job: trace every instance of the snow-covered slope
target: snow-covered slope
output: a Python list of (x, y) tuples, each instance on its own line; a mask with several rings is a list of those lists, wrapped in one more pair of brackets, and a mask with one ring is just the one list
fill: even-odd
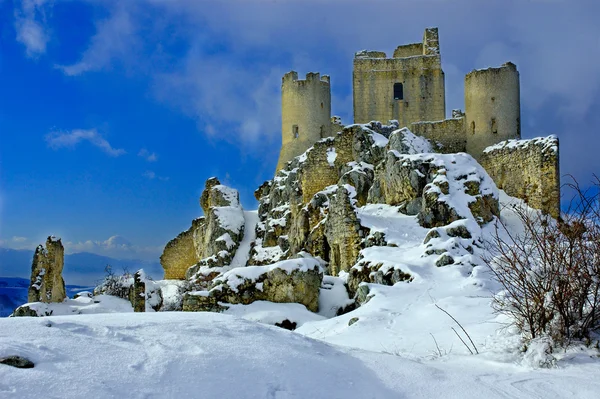
[(600, 387), (598, 363), (573, 364), (563, 369), (533, 371), (511, 364), (497, 365), (482, 357), (455, 356), (437, 361), (414, 361), (401, 356), (333, 346), (292, 332), (224, 315), (209, 313), (133, 313), (9, 319), (0, 319), (0, 356), (18, 353), (36, 362), (36, 368), (23, 370), (0, 365), (0, 398), (13, 398), (163, 398), (338, 398), (382, 399), (391, 398), (538, 398), (559, 397), (596, 398)]

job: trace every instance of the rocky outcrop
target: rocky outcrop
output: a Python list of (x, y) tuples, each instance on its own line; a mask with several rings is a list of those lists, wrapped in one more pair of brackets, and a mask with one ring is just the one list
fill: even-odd
[(373, 165), (379, 163), (384, 157), (389, 136), (398, 128), (397, 122), (387, 126), (377, 122), (373, 122), (363, 125), (350, 125), (334, 136), (318, 142), (306, 152), (293, 160), (283, 169), (279, 171), (273, 180), (262, 185), (255, 193), (259, 203), (259, 221), (256, 231), (257, 237), (251, 253), (250, 264), (257, 265), (264, 265), (294, 256), (299, 250), (305, 250), (328, 261), (329, 250), (323, 241), (325, 234), (325, 220), (331, 188), (340, 185), (349, 185), (354, 187), (355, 197), (359, 205), (366, 203), (367, 195), (373, 179)]
[(245, 220), (243, 210), (239, 202), (239, 194), (236, 190), (220, 184), (219, 180), (213, 177), (206, 181), (205, 188), (200, 199), (200, 203), (205, 215), (193, 221), (192, 226), (167, 244), (161, 256), (161, 264), (165, 271), (165, 279), (181, 279), (190, 278), (197, 273), (201, 267), (218, 267), (229, 265), (235, 254), (243, 237)]
[(62, 272), (64, 265), (64, 249), (60, 238), (51, 236), (47, 238), (46, 247), (39, 245), (36, 249), (33, 258), (30, 286), (28, 292), (28, 302), (43, 302), (47, 303), (54, 302), (61, 302), (66, 298), (65, 285), (62, 276)]
[(330, 248), (329, 265), (329, 273), (335, 276), (341, 271), (348, 271), (356, 262), (363, 243), (363, 238), (369, 233), (368, 229), (362, 227), (356, 213), (355, 203), (356, 204), (354, 187), (347, 185), (338, 187), (330, 201), (329, 210), (325, 224), (325, 236), (327, 240), (326, 244)]
[(402, 271), (400, 265), (392, 265), (382, 262), (374, 264), (368, 261), (359, 261), (349, 272), (347, 284), (350, 296), (355, 297), (361, 283), (365, 282), (374, 283), (391, 286), (399, 282), (410, 282), (414, 279), (409, 273)]
[[(499, 215), (498, 194), (496, 187), (483, 168), (468, 154), (424, 154), (406, 155), (390, 150), (383, 162), (377, 166), (373, 185), (369, 191), (368, 202), (400, 206), (403, 212), (410, 215), (418, 215), (419, 222), (424, 227), (444, 226), (462, 218), (474, 218), (480, 224), (484, 224), (492, 220), (494, 215)], [(469, 206), (464, 206), (465, 201)]]
[(209, 291), (204, 291), (188, 293), (184, 296), (183, 305), (183, 311), (221, 311), (226, 308), (228, 304), (249, 304), (255, 301), (261, 300), (279, 303), (299, 303), (304, 305), (313, 312), (317, 312), (320, 286), (323, 278), (323, 271), (318, 260), (311, 257), (279, 262), (269, 266), (252, 266), (233, 269), (215, 278)]

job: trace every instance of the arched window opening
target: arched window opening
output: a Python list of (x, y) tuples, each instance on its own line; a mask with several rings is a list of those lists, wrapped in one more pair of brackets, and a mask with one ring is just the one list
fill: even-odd
[(298, 125), (293, 125), (292, 130), (294, 140), (295, 138), (296, 140), (299, 136), (299, 132)]
[(471, 134), (475, 134), (475, 122), (473, 121), (472, 120), (470, 128), (471, 132)]
[(394, 83), (393, 89), (394, 93), (394, 100), (403, 100), (403, 84), (401, 83)]
[(497, 134), (498, 132), (498, 130), (496, 118), (492, 118), (491, 121), (491, 131), (493, 134)]

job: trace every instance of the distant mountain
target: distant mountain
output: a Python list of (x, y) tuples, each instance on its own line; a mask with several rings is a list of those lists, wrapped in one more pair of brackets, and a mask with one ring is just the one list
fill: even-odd
[[(163, 270), (159, 262), (124, 259), (116, 259), (90, 253), (84, 252), (80, 253), (65, 255), (65, 266), (63, 272), (63, 277), (66, 284), (74, 284), (86, 286), (95, 285), (105, 277), (105, 266), (110, 265), (115, 274), (121, 274), (124, 269), (133, 272), (141, 268), (145, 270), (147, 274), (156, 280), (163, 278)], [(29, 250), (19, 250), (4, 248), (0, 248), (0, 277), (13, 277), (29, 279), (31, 271), (31, 265), (33, 257), (33, 251)]]
[[(29, 279), (22, 278), (0, 277), (0, 317), (7, 317), (19, 306), (27, 302), (29, 283)], [(67, 296), (71, 297), (78, 292), (86, 290), (93, 290), (93, 286), (66, 285)]]

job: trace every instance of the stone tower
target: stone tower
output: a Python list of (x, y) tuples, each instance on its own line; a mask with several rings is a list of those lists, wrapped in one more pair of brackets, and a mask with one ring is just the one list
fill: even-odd
[(353, 83), (354, 123), (366, 123), (373, 120), (385, 122), (393, 119), (398, 120), (401, 127), (408, 127), (412, 122), (444, 120), (445, 116), (445, 89), (444, 74), (442, 70), (438, 33), (438, 28), (427, 28), (422, 42), (398, 46), (395, 51), (392, 58), (386, 58), (386, 53), (374, 51), (363, 51), (356, 53), (354, 60)]
[(478, 160), (482, 152), (486, 147), (508, 139), (520, 139), (520, 94), (519, 73), (514, 63), (508, 62), (497, 68), (490, 68), (482, 70), (475, 70), (466, 75), (465, 80), (466, 141), (467, 152)]
[(298, 80), (298, 72), (292, 71), (284, 75), (282, 79), (282, 145), (276, 171), (283, 168), (287, 162), (300, 155), (322, 138), (329, 136), (332, 124), (331, 119), (331, 96), (329, 76), (325, 75), (321, 77), (319, 73), (308, 73), (305, 80)]

